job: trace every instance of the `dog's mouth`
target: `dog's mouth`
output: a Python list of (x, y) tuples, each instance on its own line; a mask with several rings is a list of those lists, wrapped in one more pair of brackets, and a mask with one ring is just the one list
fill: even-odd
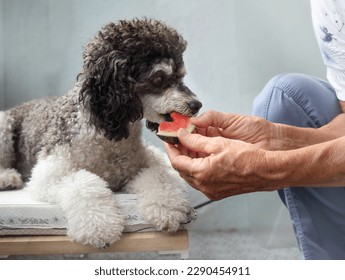
[[(161, 124), (153, 122), (152, 122), (148, 120), (146, 120), (146, 127), (150, 130), (157, 133), (158, 131), (159, 125)], [(160, 115), (164, 121), (169, 122), (173, 121), (173, 119), (172, 119), (170, 114), (172, 113), (168, 113), (166, 114), (160, 114)]]

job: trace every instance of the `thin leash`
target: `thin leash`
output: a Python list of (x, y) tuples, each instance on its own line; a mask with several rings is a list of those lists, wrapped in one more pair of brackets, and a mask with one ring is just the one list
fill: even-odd
[(208, 200), (208, 201), (201, 203), (193, 207), (194, 209), (198, 209), (203, 207), (209, 204), (215, 202), (212, 200)]

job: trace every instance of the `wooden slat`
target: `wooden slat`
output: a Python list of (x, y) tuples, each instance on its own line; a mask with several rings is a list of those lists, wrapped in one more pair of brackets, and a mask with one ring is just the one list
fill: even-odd
[(153, 232), (127, 233), (123, 234), (120, 240), (116, 242), (106, 249), (98, 249), (91, 246), (69, 241), (68, 236), (22, 236), (0, 237), (0, 255), (14, 255), (37, 254), (63, 254), (86, 253), (124, 252), (174, 251), (181, 251), (188, 250), (189, 243), (188, 238), (188, 232), (184, 230), (172, 234), (163, 232)]

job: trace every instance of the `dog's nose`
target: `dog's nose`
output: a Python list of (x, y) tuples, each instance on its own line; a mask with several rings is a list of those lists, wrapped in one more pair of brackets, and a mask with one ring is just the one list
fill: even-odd
[(193, 114), (195, 114), (199, 111), (202, 106), (202, 103), (196, 100), (192, 100), (194, 101), (190, 101), (188, 104)]

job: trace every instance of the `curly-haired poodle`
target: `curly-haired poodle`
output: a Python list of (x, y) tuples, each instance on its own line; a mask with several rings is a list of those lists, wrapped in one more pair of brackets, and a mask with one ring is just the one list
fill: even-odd
[(173, 29), (159, 21), (147, 19), (136, 19), (106, 24), (86, 46), (83, 54), (84, 62), (82, 71), (78, 76), (76, 86), (64, 96), (47, 98), (29, 102), (0, 113), (0, 189), (20, 188), (24, 181), (28, 181), (27, 187), (36, 198), (58, 204), (66, 216), (68, 235), (75, 241), (99, 247), (104, 247), (119, 239), (124, 225), (123, 216), (111, 191), (120, 191), (138, 194), (139, 208), (143, 218), (161, 230), (176, 231), (181, 222), (185, 220), (191, 209), (187, 194), (178, 176), (171, 170), (158, 150), (143, 143), (141, 139), (142, 118), (147, 119), (147, 126), (153, 130), (173, 111), (192, 117), (199, 111), (201, 105), (196, 96), (183, 84), (183, 78), (186, 73), (182, 56), (186, 46), (185, 40)]

